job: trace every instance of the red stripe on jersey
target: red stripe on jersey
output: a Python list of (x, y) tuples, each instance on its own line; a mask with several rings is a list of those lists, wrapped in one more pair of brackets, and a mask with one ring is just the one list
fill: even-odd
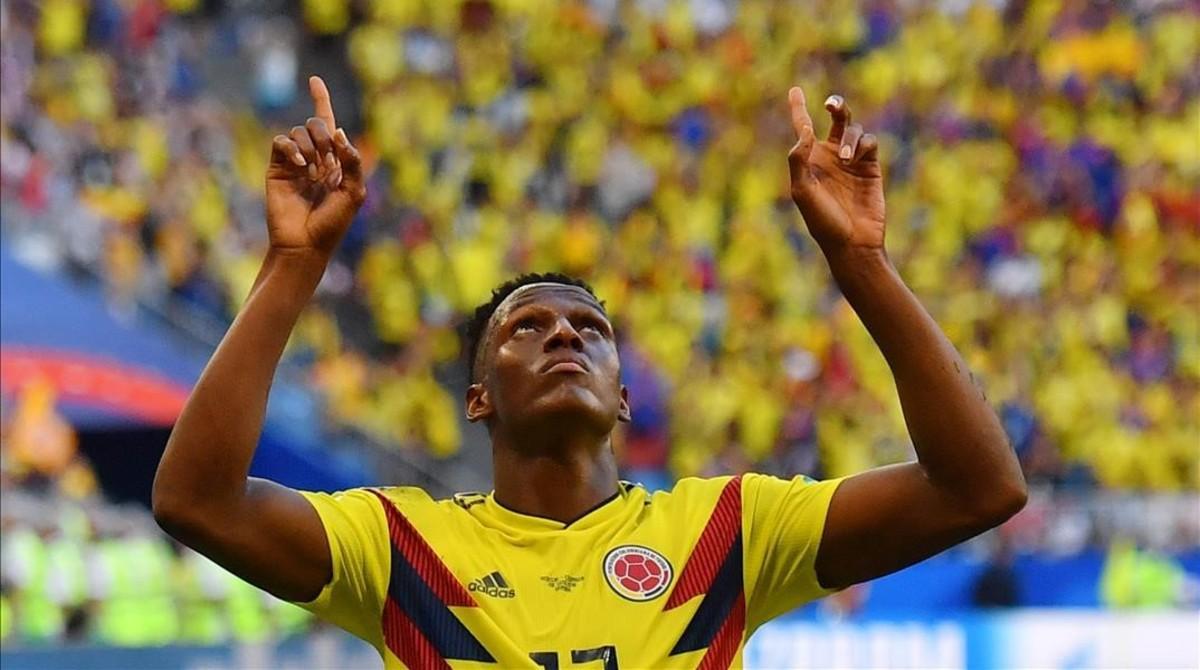
[(745, 604), (744, 595), (739, 593), (731, 611), (709, 647), (696, 670), (727, 670), (731, 663), (741, 643), (745, 624)]
[(690, 556), (663, 610), (670, 610), (683, 604), (696, 596), (707, 593), (719, 569), (723, 563), (741, 527), (742, 519), (741, 476), (735, 476), (725, 486), (711, 514), (708, 522)]
[(446, 606), (477, 607), (476, 601), (457, 579), (432, 548), (422, 537), (390, 500), (377, 491), (371, 490), (381, 501), (387, 517), (390, 537), (393, 544), (405, 557), (422, 579)]
[(410, 670), (451, 670), (451, 667), (413, 622), (401, 609), (393, 599), (389, 598), (385, 602), (382, 623), (385, 642), (389, 650)]

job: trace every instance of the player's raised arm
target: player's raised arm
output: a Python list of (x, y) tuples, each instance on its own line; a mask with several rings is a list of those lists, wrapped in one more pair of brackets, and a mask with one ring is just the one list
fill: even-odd
[(342, 129), (337, 128), (326, 85), (315, 76), (309, 81), (316, 114), (304, 124), (274, 138), (266, 180), (266, 203), (270, 248), (249, 298), (209, 362), (174, 427), (155, 477), (152, 506), (156, 520), (167, 532), (256, 585), (286, 599), (303, 601), (315, 597), (331, 576), (331, 557), (322, 523), (312, 506), (297, 492), (265, 480), (248, 478), (248, 470), (261, 430), (271, 381), (289, 334), (316, 287), (335, 248), (366, 195), (359, 156)]
[(888, 260), (884, 247), (885, 208), (877, 139), (852, 122), (850, 110), (843, 98), (831, 95), (825, 104), (834, 121), (827, 140), (817, 141), (801, 88), (789, 90), (791, 117), (798, 141), (789, 154), (791, 193), (809, 229), (823, 251), (839, 287), (872, 336), (891, 368), (918, 461), (874, 469), (844, 481), (832, 498), (816, 562), (817, 576), (825, 587), (840, 587), (875, 578), (921, 560), (1005, 521), (1023, 507), (1027, 496), (1024, 478), (1000, 424), (956, 350), (906, 286)]

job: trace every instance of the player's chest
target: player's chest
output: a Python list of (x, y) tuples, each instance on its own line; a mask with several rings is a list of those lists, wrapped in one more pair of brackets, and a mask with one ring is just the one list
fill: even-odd
[(667, 504), (671, 499), (643, 503), (635, 499), (605, 509), (568, 529), (525, 524), (518, 529), (512, 515), (490, 514), (499, 521), (492, 527), (478, 517), (445, 506), (428, 516), (414, 514), (394, 524), (391, 578), (382, 622), (385, 640), (394, 638), (402, 650), (405, 631), (417, 631), (447, 659), (481, 661), (507, 667), (544, 668), (605, 667), (695, 668), (710, 652), (719, 655), (719, 667), (728, 667), (739, 653), (744, 612), (739, 515), (724, 513), (720, 503)]
[(686, 627), (695, 607), (667, 607), (668, 597), (680, 576), (696, 538), (680, 529), (662, 523), (629, 523), (603, 532), (565, 533), (514, 542), (498, 534), (481, 532), (458, 544), (461, 549), (443, 556), (447, 566), (470, 595), (474, 607), (458, 609), (461, 618), (480, 634), (527, 652), (551, 652), (567, 654), (610, 646), (626, 649), (626, 657), (635, 649), (659, 659), (667, 655), (674, 640), (669, 631)]
[(588, 533), (514, 543), (497, 536), (475, 537), (474, 550), (448, 558), (447, 564), (482, 608), (512, 616), (526, 611), (531, 618), (543, 617), (547, 611), (566, 613), (577, 610), (593, 611), (597, 608), (615, 608), (629, 616), (661, 610), (660, 600), (669, 591), (687, 560), (692, 539), (647, 528), (633, 527), (616, 533)]

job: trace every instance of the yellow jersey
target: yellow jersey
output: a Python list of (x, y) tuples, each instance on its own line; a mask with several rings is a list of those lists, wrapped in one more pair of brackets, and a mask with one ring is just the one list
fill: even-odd
[(671, 490), (652, 493), (622, 481), (619, 492), (569, 524), (508, 510), (490, 494), (468, 493), (437, 501), (416, 487), (362, 488), (332, 494), (303, 492), (323, 521), (332, 555), (333, 578), (313, 601), (299, 605), (374, 645), (388, 670), (527, 668), (531, 670), (678, 668), (722, 669), (741, 666), (742, 648), (758, 625), (829, 592), (818, 584), (814, 564), (830, 500), (840, 480), (817, 482), (801, 476), (788, 480), (757, 474), (681, 481)]

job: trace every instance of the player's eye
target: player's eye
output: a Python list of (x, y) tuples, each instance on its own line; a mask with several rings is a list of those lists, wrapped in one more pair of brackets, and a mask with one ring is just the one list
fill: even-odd
[(514, 334), (526, 331), (536, 331), (536, 324), (533, 318), (526, 317), (516, 323), (513, 330)]
[(604, 335), (606, 331), (600, 323), (594, 320), (586, 320), (580, 325), (580, 330), (591, 330), (597, 334)]

